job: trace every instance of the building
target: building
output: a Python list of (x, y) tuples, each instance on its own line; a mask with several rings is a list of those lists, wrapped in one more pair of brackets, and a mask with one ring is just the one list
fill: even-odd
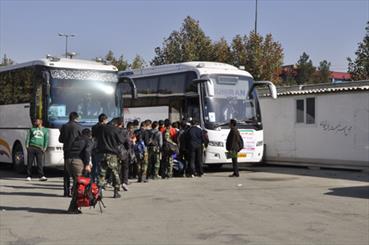
[[(297, 74), (297, 66), (295, 65), (284, 65), (286, 66), (282, 66), (280, 77), (283, 81), (288, 83), (291, 79), (295, 79), (295, 78)], [(330, 77), (331, 83), (339, 83), (352, 81), (352, 77), (350, 73), (344, 72), (330, 71)], [(316, 73), (318, 72), (317, 70)]]
[(264, 91), (259, 91), (263, 122), (265, 132), (266, 162), (277, 162), (286, 164), (295, 163), (306, 165), (315, 165), (329, 167), (339, 167), (369, 170), (369, 81), (347, 83), (314, 85), (303, 85), (291, 87), (283, 87), (278, 89), (278, 99), (274, 100)]

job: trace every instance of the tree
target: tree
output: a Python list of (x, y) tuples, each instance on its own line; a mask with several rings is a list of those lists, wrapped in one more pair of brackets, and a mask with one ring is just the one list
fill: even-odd
[(126, 70), (128, 68), (128, 64), (127, 60), (125, 60), (123, 55), (121, 55), (118, 60), (117, 60), (112, 64), (115, 65), (118, 69), (119, 71)]
[(136, 55), (133, 61), (132, 60), (131, 68), (134, 69), (138, 69), (143, 68), (146, 64), (145, 60), (139, 55)]
[(348, 72), (352, 75), (352, 79), (355, 80), (368, 80), (369, 78), (369, 20), (365, 29), (366, 33), (362, 42), (358, 43), (358, 48), (356, 52), (355, 53), (356, 57), (354, 61), (350, 58), (348, 57), (347, 59), (349, 63), (348, 66)]
[(157, 65), (184, 62), (187, 61), (213, 61), (233, 64), (238, 67), (242, 66), (254, 76), (255, 80), (270, 80), (279, 83), (279, 76), (283, 59), (283, 50), (280, 43), (274, 41), (270, 33), (264, 37), (252, 31), (249, 36), (245, 36), (237, 35), (228, 46), (227, 41), (223, 38), (213, 43), (209, 37), (200, 29), (199, 22), (188, 16), (184, 21), (180, 31), (173, 31), (169, 37), (163, 43), (162, 48), (158, 47), (155, 50), (156, 55), (150, 65)]
[(236, 66), (245, 66), (245, 69), (252, 74), (255, 80), (271, 80), (279, 84), (280, 80), (279, 76), (283, 59), (283, 49), (280, 43), (273, 41), (272, 34), (267, 34), (265, 38), (255, 32), (251, 32), (249, 36), (243, 36), (237, 35), (232, 41), (231, 47), (232, 59), (232, 64)]
[(316, 70), (312, 62), (310, 58), (309, 60), (309, 55), (308, 55), (304, 52), (303, 52), (298, 61), (296, 67), (297, 65), (297, 71), (296, 80), (297, 84), (304, 84), (311, 83), (313, 80), (313, 76)]
[(5, 66), (9, 65), (14, 64), (14, 61), (12, 59), (8, 58), (6, 54), (4, 54), (3, 58), (0, 64), (0, 66)]
[(162, 48), (158, 47), (155, 50), (156, 55), (151, 62), (152, 65), (157, 65), (175, 63), (190, 61), (201, 60), (206, 61), (211, 60), (212, 47), (212, 43), (210, 38), (206, 36), (202, 29), (201, 29), (198, 22), (189, 16), (185, 18), (180, 31), (173, 31), (167, 39), (165, 39), (162, 45)]
[(238, 67), (246, 64), (246, 52), (247, 54), (246, 48), (246, 44), (248, 41), (248, 39), (246, 35), (242, 37), (241, 35), (235, 35), (237, 36), (233, 38), (231, 45), (231, 49), (232, 59), (231, 63), (236, 66)]
[(221, 39), (213, 44), (213, 51), (211, 56), (211, 60), (214, 61), (225, 63), (230, 63), (232, 59), (231, 49), (230, 48), (227, 42), (224, 38), (221, 38)]
[(330, 69), (331, 63), (325, 60), (324, 60), (319, 63), (319, 67), (318, 67), (316, 75), (315, 82), (322, 83), (329, 83), (331, 82), (330, 77), (331, 74)]
[(125, 60), (123, 55), (120, 56), (119, 59), (116, 59), (114, 55), (113, 51), (109, 50), (106, 56), (105, 55), (105, 60), (109, 61), (112, 65), (116, 66), (119, 71), (124, 70), (126, 70), (128, 67), (128, 62)]

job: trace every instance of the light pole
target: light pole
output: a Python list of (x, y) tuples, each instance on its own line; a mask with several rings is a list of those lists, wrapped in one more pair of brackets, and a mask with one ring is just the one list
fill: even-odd
[(256, 0), (255, 11), (255, 29), (254, 30), (256, 35), (257, 31), (257, 14), (258, 4), (258, 0)]
[(65, 56), (67, 59), (68, 55), (68, 38), (71, 37), (75, 37), (75, 36), (74, 34), (70, 34), (58, 33), (59, 36), (64, 36), (66, 39), (65, 52)]

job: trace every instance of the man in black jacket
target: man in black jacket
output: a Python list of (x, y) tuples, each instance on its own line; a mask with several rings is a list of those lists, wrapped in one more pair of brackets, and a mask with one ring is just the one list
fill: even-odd
[(119, 151), (119, 161), (118, 168), (120, 176), (120, 179), (122, 183), (122, 187), (124, 191), (128, 191), (128, 187), (129, 167), (129, 152), (131, 145), (130, 139), (129, 132), (128, 130), (124, 128), (124, 121), (122, 117), (120, 117), (112, 119), (112, 124), (116, 126), (119, 130), (124, 142), (123, 145), (120, 145)]
[(105, 184), (105, 179), (106, 173), (108, 168), (112, 170), (114, 191), (114, 198), (118, 198), (121, 197), (119, 193), (120, 186), (119, 169), (119, 159), (118, 157), (119, 153), (118, 151), (119, 145), (125, 144), (125, 141), (123, 135), (118, 128), (116, 122), (115, 125), (108, 124), (106, 125), (102, 125), (100, 129), (101, 130), (99, 135), (97, 135), (97, 150), (104, 155), (101, 164), (101, 168), (99, 177), (98, 184), (100, 188), (104, 188)]
[(228, 177), (239, 177), (239, 171), (237, 161), (238, 153), (243, 147), (243, 140), (237, 128), (236, 127), (236, 120), (232, 119), (231, 119), (229, 124), (230, 130), (230, 131), (227, 137), (226, 144), (226, 149), (228, 152), (229, 156), (232, 160), (233, 169), (233, 173)]
[(108, 118), (106, 114), (103, 113), (99, 115), (98, 119), (98, 123), (96, 124), (92, 127), (92, 137), (94, 141), (94, 148), (92, 152), (92, 160), (93, 166), (91, 175), (93, 182), (97, 182), (98, 177), (100, 173), (100, 169), (101, 163), (103, 156), (103, 154), (98, 151), (97, 146), (97, 140), (98, 136), (101, 132), (101, 126), (102, 126), (108, 123)]
[(62, 126), (60, 130), (59, 142), (63, 143), (64, 159), (64, 180), (63, 178), (64, 186), (64, 197), (71, 196), (70, 193), (70, 176), (68, 173), (66, 166), (68, 159), (70, 159), (70, 153), (71, 147), (74, 141), (77, 137), (81, 135), (82, 129), (82, 127), (78, 124), (77, 119), (78, 121), (79, 116), (77, 112), (71, 112), (69, 115), (69, 122), (63, 125)]
[(72, 144), (66, 166), (69, 174), (73, 179), (72, 199), (68, 209), (68, 213), (77, 214), (82, 212), (78, 210), (77, 201), (77, 177), (82, 176), (83, 172), (87, 172), (87, 173), (91, 172), (91, 166), (92, 168), (91, 159), (91, 153), (93, 146), (93, 142), (91, 138), (91, 131), (88, 129), (82, 129), (82, 136), (78, 136)]
[(187, 134), (189, 139), (188, 144), (189, 142), (190, 162), (190, 170), (191, 176), (195, 175), (199, 177), (203, 176), (203, 167), (202, 158), (204, 138), (203, 137), (203, 131), (196, 120), (195, 119), (191, 121), (191, 128), (189, 129)]

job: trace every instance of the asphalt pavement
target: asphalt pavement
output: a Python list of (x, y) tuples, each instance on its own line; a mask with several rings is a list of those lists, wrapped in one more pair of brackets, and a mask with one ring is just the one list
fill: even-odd
[(81, 215), (73, 215), (65, 213), (71, 199), (63, 197), (62, 171), (53, 169), (46, 169), (48, 181), (42, 182), (35, 179), (28, 183), (23, 176), (15, 173), (2, 165), (0, 172), (0, 244), (90, 244), (197, 244), (339, 244), (369, 245), (369, 174), (365, 172), (342, 171), (271, 166), (255, 167), (243, 167), (239, 178), (229, 178), (230, 168), (226, 167), (218, 171), (209, 171), (201, 178), (175, 178), (167, 180), (157, 180), (146, 183), (130, 183), (128, 192), (121, 192), (123, 198), (113, 199), (113, 192), (110, 188), (103, 194), (106, 207), (101, 214), (98, 208), (93, 209), (83, 208)]

